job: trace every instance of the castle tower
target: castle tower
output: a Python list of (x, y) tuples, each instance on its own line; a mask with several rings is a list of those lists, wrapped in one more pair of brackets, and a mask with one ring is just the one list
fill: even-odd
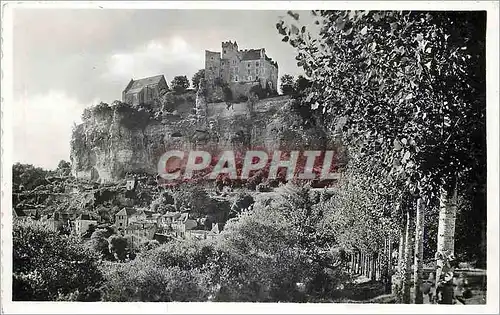
[(239, 69), (241, 57), (236, 40), (234, 43), (230, 41), (226, 42), (222, 42), (222, 48), (221, 71), (221, 77), (224, 82), (229, 82), (234, 81), (234, 77), (239, 74)]

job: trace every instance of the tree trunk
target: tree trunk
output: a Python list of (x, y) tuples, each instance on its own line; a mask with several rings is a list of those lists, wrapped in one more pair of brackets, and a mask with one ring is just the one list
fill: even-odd
[(362, 252), (359, 252), (357, 256), (357, 270), (356, 274), (359, 275), (361, 274), (362, 266)]
[(389, 288), (391, 286), (391, 282), (393, 270), (393, 268), (392, 261), (393, 263), (392, 256), (392, 239), (391, 234), (389, 234), (388, 239), (388, 254), (387, 258), (388, 260), (387, 271), (387, 275), (388, 279), (387, 280), (389, 284)]
[(400, 276), (402, 276), (403, 271), (404, 259), (405, 239), (405, 233), (403, 229), (401, 229), (400, 232), (400, 238), (398, 256), (398, 271)]
[(402, 281), (404, 272), (403, 268), (404, 266), (404, 260), (405, 238), (405, 232), (402, 226), (399, 231), (400, 238), (399, 240), (398, 257), (398, 261), (397, 272), (394, 277), (391, 288), (392, 294), (397, 296), (397, 300), (401, 303), (403, 299), (402, 285)]
[(350, 273), (353, 274), (355, 273), (355, 264), (356, 252), (354, 251), (352, 252), (351, 253), (351, 260)]
[[(442, 268), (445, 262), (445, 257), (448, 257), (454, 254), (455, 226), (457, 207), (457, 183), (455, 182), (451, 189), (441, 188), (439, 218), (436, 261), (436, 290), (442, 274)], [(449, 295), (443, 295), (442, 304), (452, 304), (452, 300)], [(436, 298), (439, 298), (435, 295)]]
[(361, 266), (360, 271), (360, 275), (362, 276), (364, 275), (365, 267), (364, 262), (365, 256), (363, 252), (361, 252), (361, 256), (360, 263)]
[(411, 286), (411, 270), (413, 254), (412, 252), (414, 243), (413, 242), (413, 219), (410, 213), (410, 208), (407, 212), (406, 228), (405, 239), (405, 243), (404, 260), (402, 277), (403, 293), (403, 304), (410, 304), (411, 302), (410, 292)]
[(414, 267), (415, 265), (414, 274), (414, 298), (415, 304), (423, 304), (423, 295), (421, 289), (423, 279), (423, 255), (424, 233), (425, 207), (423, 198), (418, 198), (416, 207), (417, 207), (416, 217), (415, 234), (415, 244)]
[(371, 270), (371, 279), (372, 281), (376, 281), (377, 280), (378, 260), (378, 254), (379, 253), (375, 252), (372, 254), (371, 263), (372, 261)]

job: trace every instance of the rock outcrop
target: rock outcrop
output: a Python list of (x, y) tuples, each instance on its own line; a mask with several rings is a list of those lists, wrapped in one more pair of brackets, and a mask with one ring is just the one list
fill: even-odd
[(196, 109), (196, 114), (174, 115), (166, 113), (161, 117), (145, 110), (130, 107), (122, 103), (90, 111), (82, 123), (74, 128), (71, 144), (71, 159), (73, 176), (103, 182), (111, 182), (124, 178), (127, 173), (145, 173), (153, 175), (157, 174), (157, 164), (162, 154), (173, 149), (188, 151), (195, 148), (206, 148), (207, 145), (217, 150), (257, 148), (262, 148), (271, 151), (281, 148), (318, 149), (328, 146), (327, 138), (324, 132), (317, 128), (303, 128), (301, 118), (293, 112), (290, 105), (292, 101), (286, 97), (279, 97), (261, 100), (254, 105), (252, 119), (247, 118), (247, 103), (236, 103), (228, 110), (225, 103), (207, 103), (200, 96), (192, 107)]

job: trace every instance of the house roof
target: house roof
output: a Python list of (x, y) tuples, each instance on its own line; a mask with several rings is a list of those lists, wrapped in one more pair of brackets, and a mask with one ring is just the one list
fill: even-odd
[(242, 60), (258, 60), (260, 59), (260, 55), (261, 49), (250, 49), (248, 50), (242, 51)]
[(88, 214), (80, 214), (82, 215), (78, 216), (78, 219), (81, 220), (92, 220), (97, 221)]
[(127, 93), (136, 93), (140, 91), (145, 87), (151, 85), (157, 85), (161, 80), (165, 76), (161, 75), (155, 75), (157, 76), (153, 76), (140, 79), (136, 80), (132, 80), (131, 84), (128, 85), (124, 92)]
[(54, 212), (50, 218), (57, 221), (60, 220), (68, 220), (73, 218), (74, 217), (73, 215), (69, 213), (66, 213), (55, 211)]
[(133, 222), (127, 226), (126, 230), (137, 230), (152, 229), (156, 228), (156, 225), (154, 223), (148, 222)]
[(118, 215), (124, 215), (129, 216), (135, 214), (137, 211), (133, 208), (124, 208), (118, 212), (115, 216)]

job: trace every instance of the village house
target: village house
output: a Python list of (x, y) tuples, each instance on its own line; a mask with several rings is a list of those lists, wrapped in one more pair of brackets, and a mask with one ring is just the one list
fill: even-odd
[(55, 211), (50, 215), (48, 215), (41, 218), (49, 228), (50, 230), (55, 231), (59, 231), (59, 230), (64, 228), (69, 230), (71, 229), (72, 221), (73, 221), (75, 216), (73, 214), (56, 211)]
[(164, 230), (170, 230), (174, 221), (181, 217), (181, 213), (179, 212), (166, 212), (165, 214), (161, 215), (159, 222), (159, 227)]
[(157, 76), (148, 77), (136, 80), (132, 79), (131, 80), (122, 93), (122, 101), (130, 105), (136, 106), (142, 104), (156, 105), (157, 107), (159, 104), (159, 98), (168, 90), (168, 86), (164, 76), (162, 75), (155, 75)]
[(125, 207), (117, 213), (116, 212), (115, 219), (115, 226), (118, 231), (125, 231), (129, 223), (130, 218), (137, 212), (134, 208)]
[(37, 209), (13, 209), (13, 218), (14, 218), (21, 221), (36, 220), (37, 220), (41, 218), (41, 214), (39, 210)]
[(212, 232), (214, 231), (202, 230), (188, 230), (187, 232), (186, 230), (185, 237), (187, 239), (196, 239), (201, 240), (212, 239), (216, 237), (217, 237), (217, 233)]
[(172, 231), (175, 236), (181, 238), (185, 238), (186, 234), (186, 231), (194, 229), (198, 226), (197, 222), (195, 220), (189, 219), (188, 213), (183, 213), (176, 219), (175, 219), (171, 225)]
[(76, 235), (81, 236), (87, 232), (90, 228), (92, 226), (97, 227), (98, 222), (88, 214), (82, 214), (75, 219), (74, 230), (76, 234)]
[(147, 222), (143, 222), (137, 221), (139, 222), (133, 222), (129, 224), (125, 230), (125, 236), (130, 239), (134, 247), (137, 247), (141, 243), (146, 240), (152, 240), (157, 230), (157, 226), (156, 223)]

